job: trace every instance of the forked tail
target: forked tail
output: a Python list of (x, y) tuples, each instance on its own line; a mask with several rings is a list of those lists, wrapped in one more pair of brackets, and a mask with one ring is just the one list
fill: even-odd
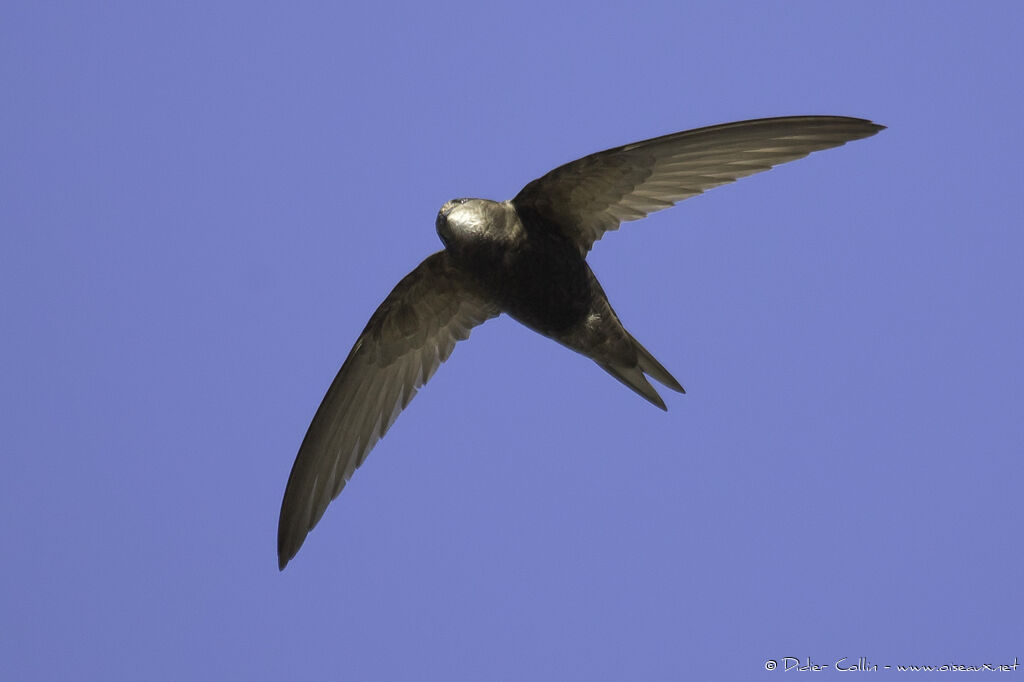
[(668, 411), (663, 400), (648, 380), (645, 374), (651, 377), (667, 387), (681, 393), (685, 393), (684, 389), (674, 377), (634, 338), (630, 336), (636, 356), (635, 364), (627, 364), (611, 362), (597, 362), (600, 366), (617, 379), (641, 396), (659, 408)]

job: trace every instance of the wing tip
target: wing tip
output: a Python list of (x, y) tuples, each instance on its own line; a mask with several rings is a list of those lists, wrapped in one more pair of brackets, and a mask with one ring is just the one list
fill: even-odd
[(886, 126), (867, 119), (851, 119), (852, 121), (856, 121), (863, 134), (853, 139), (863, 139), (874, 135), (888, 128)]
[(278, 546), (277, 550), (278, 564), (279, 571), (283, 571), (288, 564), (297, 554), (305, 538), (305, 534), (296, 542), (295, 538), (285, 532), (284, 525), (279, 530)]

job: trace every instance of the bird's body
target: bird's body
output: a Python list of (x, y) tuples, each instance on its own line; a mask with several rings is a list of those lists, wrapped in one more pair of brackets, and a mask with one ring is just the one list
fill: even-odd
[(463, 199), (448, 202), (439, 213), (436, 227), (454, 266), (471, 273), (489, 299), (502, 311), (529, 328), (591, 358), (650, 401), (665, 410), (665, 405), (639, 372), (640, 358), (658, 373), (658, 378), (675, 390), (683, 391), (680, 385), (625, 330), (612, 309), (604, 292), (585, 259), (585, 254), (570, 238), (541, 221), (523, 221), (512, 202), (498, 202), (482, 199)]
[(654, 405), (667, 409), (646, 376), (682, 393), (684, 389), (665, 368), (624, 329), (585, 258), (592, 245), (607, 231), (714, 187), (820, 150), (877, 133), (883, 127), (858, 118), (806, 116), (747, 121), (682, 132), (599, 152), (559, 167), (529, 184), (511, 201), (497, 202), (484, 199), (456, 199), (443, 205), (435, 223), (445, 249), (428, 257), (396, 286), (370, 319), (328, 391), (307, 432), (289, 478), (281, 511), (278, 539), (279, 566), (283, 569), (365, 456), (415, 394), (473, 326), (504, 312), (524, 325), (588, 357)]
[(496, 202), (483, 199), (461, 199), (446, 203), (437, 216), (437, 230), (454, 264), (473, 275), (502, 310), (532, 329), (548, 336), (563, 332), (577, 324), (586, 315), (591, 286), (588, 266), (576, 246), (566, 237), (556, 232), (540, 230), (524, 224), (511, 202)]

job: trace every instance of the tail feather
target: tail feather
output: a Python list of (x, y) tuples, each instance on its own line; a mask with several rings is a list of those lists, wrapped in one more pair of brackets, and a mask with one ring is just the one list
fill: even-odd
[(641, 370), (665, 386), (680, 393), (685, 394), (685, 390), (681, 385), (636, 339), (631, 337), (638, 357), (638, 365)]
[(663, 400), (646, 378), (643, 371), (637, 366), (614, 365), (609, 363), (597, 363), (610, 374), (639, 395), (666, 412), (667, 408)]
[(667, 387), (681, 393), (685, 393), (684, 389), (674, 377), (638, 342), (630, 334), (629, 338), (632, 343), (636, 356), (635, 364), (627, 364), (612, 362), (597, 362), (603, 369), (641, 396), (659, 408), (667, 411), (666, 404), (648, 380), (645, 374), (651, 377)]

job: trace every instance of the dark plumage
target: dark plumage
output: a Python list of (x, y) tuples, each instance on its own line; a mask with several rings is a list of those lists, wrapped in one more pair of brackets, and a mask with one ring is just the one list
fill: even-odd
[(281, 511), (278, 539), (279, 567), (283, 570), (328, 506), (417, 391), (473, 327), (503, 312), (530, 328), (586, 356), (655, 406), (667, 409), (647, 376), (680, 393), (684, 390), (669, 372), (624, 329), (585, 259), (594, 242), (624, 221), (636, 220), (706, 190), (822, 150), (876, 134), (884, 127), (863, 119), (826, 116), (803, 116), (742, 121), (677, 133), (598, 152), (559, 167), (526, 185), (511, 202), (459, 198), (443, 205), (435, 223), (445, 249), (430, 256), (401, 281), (377, 309), (350, 352), (312, 420), (289, 477)]

